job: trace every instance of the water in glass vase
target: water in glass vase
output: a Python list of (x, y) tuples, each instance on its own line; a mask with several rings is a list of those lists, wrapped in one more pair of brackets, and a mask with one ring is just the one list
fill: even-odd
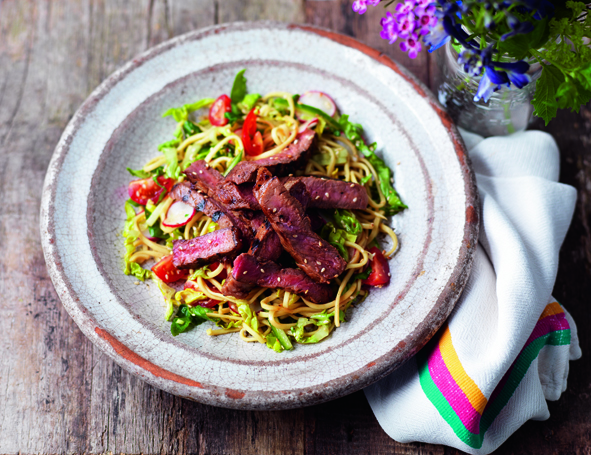
[(531, 101), (534, 95), (535, 83), (541, 72), (541, 66), (537, 63), (533, 63), (528, 72), (531, 82), (521, 89), (512, 86), (508, 87), (504, 86), (493, 94), (487, 103), (482, 100), (474, 103), (474, 96), (477, 90), (481, 77), (475, 77), (468, 75), (457, 61), (458, 54), (449, 42), (445, 47), (436, 52), (439, 70), (436, 78), (437, 95), (440, 102), (445, 108), (457, 125), (467, 130), (483, 136), (505, 135), (525, 130), (532, 118), (533, 108)]

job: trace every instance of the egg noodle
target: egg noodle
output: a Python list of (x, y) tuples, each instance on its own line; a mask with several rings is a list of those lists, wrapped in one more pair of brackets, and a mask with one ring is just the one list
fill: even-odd
[[(354, 143), (340, 132), (330, 128), (321, 117), (315, 127), (318, 139), (317, 146), (304, 168), (295, 172), (296, 176), (304, 175), (336, 179), (361, 184), (366, 188), (369, 198), (368, 208), (361, 210), (343, 211), (353, 224), (353, 230), (346, 231), (336, 223), (330, 223), (320, 236), (339, 232), (342, 246), (339, 251), (348, 263), (341, 275), (332, 281), (336, 290), (334, 301), (318, 305), (288, 291), (257, 287), (243, 300), (221, 294), (223, 278), (232, 274), (232, 266), (218, 263), (192, 271), (185, 289), (178, 291), (144, 269), (134, 274), (141, 279), (144, 272), (156, 282), (169, 306), (168, 320), (181, 326), (186, 322), (176, 314), (180, 306), (195, 307), (200, 301), (210, 299), (218, 302), (216, 306), (205, 310), (206, 317), (216, 323), (217, 329), (207, 329), (208, 335), (214, 336), (237, 332), (243, 341), (263, 343), (276, 350), (291, 349), (291, 342), (312, 343), (326, 338), (344, 319), (344, 313), (352, 304), (360, 302), (367, 296), (368, 290), (363, 284), (369, 273), (363, 273), (374, 257), (367, 249), (376, 244), (378, 236), (390, 238), (388, 251), (382, 251), (387, 259), (398, 249), (398, 237), (387, 224), (386, 197), (378, 183), (380, 176), (370, 161), (358, 149), (360, 142)], [(212, 126), (206, 115), (196, 122), (196, 132), (189, 135), (182, 130), (183, 120), (179, 122), (176, 159), (181, 171), (197, 159), (203, 159), (224, 176), (240, 160), (257, 160), (274, 156), (294, 142), (302, 121), (296, 115), (296, 101), (291, 93), (275, 92), (258, 99), (254, 105), (257, 113), (257, 130), (262, 133), (263, 153), (257, 156), (246, 156), (241, 136), (235, 132), (242, 126), (237, 120), (224, 126)], [(194, 238), (218, 229), (217, 223), (204, 213), (196, 211), (187, 224), (179, 228), (173, 228), (163, 225), (168, 209), (174, 201), (167, 195), (156, 204), (149, 201), (144, 210), (138, 209), (128, 212), (127, 241), (127, 260), (129, 265), (158, 261), (172, 253), (172, 240)], [(150, 173), (159, 168), (166, 170), (170, 165), (170, 151), (149, 161), (143, 168), (143, 172)], [(158, 228), (168, 240), (152, 240), (144, 234), (147, 227)], [(176, 183), (184, 181), (185, 177), (180, 171)], [(207, 100), (200, 107), (209, 107), (214, 100)], [(242, 115), (250, 110), (242, 105)]]

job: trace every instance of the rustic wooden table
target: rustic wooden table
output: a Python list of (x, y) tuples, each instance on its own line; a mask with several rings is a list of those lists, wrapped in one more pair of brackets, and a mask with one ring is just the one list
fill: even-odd
[[(280, 412), (243, 412), (210, 407), (169, 395), (124, 372), (85, 338), (60, 304), (46, 271), (39, 238), (39, 208), (42, 184), (49, 160), (64, 127), (85, 98), (108, 75), (139, 52), (176, 35), (213, 24), (241, 20), (272, 20), (311, 23), (351, 35), (399, 60), (429, 86), (436, 68), (425, 52), (413, 62), (379, 38), (379, 9), (360, 17), (351, 12), (351, 1), (247, 0), (0, 0), (0, 193), (3, 208), (0, 212), (0, 399), (0, 453), (104, 453), (297, 454), (383, 454), (388, 453), (455, 454), (459, 451), (441, 446), (396, 443), (381, 430), (362, 392), (309, 408)], [(576, 187), (579, 195), (575, 217), (561, 253), (561, 262), (554, 294), (569, 309), (578, 324), (584, 357), (571, 365), (569, 387), (558, 402), (550, 403), (551, 418), (545, 422), (528, 422), (496, 452), (506, 454), (591, 454), (591, 371), (589, 360), (591, 337), (585, 328), (591, 323), (591, 314), (586, 307), (591, 291), (591, 107), (587, 106), (579, 114), (563, 113), (545, 129), (539, 121), (534, 126), (554, 134), (562, 153), (561, 181)]]

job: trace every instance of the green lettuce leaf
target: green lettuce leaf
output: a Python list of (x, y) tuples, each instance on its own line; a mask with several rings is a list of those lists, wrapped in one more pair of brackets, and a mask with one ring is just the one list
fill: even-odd
[(141, 281), (143, 281), (147, 278), (151, 278), (151, 271), (147, 269), (142, 268), (138, 263), (134, 262), (129, 262), (130, 268), (130, 274), (133, 275)]
[(176, 293), (174, 299), (178, 301), (183, 301), (187, 304), (191, 304), (198, 301), (206, 300), (209, 298), (201, 292), (195, 290), (190, 288), (188, 288)]
[(378, 183), (380, 188), (386, 199), (386, 204), (384, 208), (386, 215), (392, 215), (408, 208), (401, 200), (398, 194), (392, 186), (392, 173), (383, 160), (376, 155), (374, 151), (375, 147), (375, 143), (368, 147), (364, 142), (361, 135), (363, 131), (362, 125), (353, 123), (348, 120), (348, 115), (342, 115), (339, 120), (339, 126), (346, 135), (363, 154), (375, 169), (378, 176)]
[(266, 346), (271, 349), (278, 353), (282, 352), (284, 349), (283, 347), (277, 338), (271, 333), (266, 336)]
[(347, 249), (344, 245), (346, 241), (355, 242), (357, 237), (356, 235), (350, 234), (343, 229), (336, 228), (333, 223), (328, 222), (324, 225), (321, 231), (320, 236), (327, 241), (336, 248), (340, 255), (347, 261), (349, 260)]
[(191, 104), (186, 104), (178, 108), (171, 108), (166, 111), (162, 116), (163, 117), (171, 116), (178, 122), (183, 122), (188, 120), (188, 115), (192, 112), (196, 111), (213, 103), (215, 100), (211, 98), (206, 98)]
[(242, 69), (236, 74), (234, 82), (232, 87), (230, 96), (232, 103), (236, 104), (242, 101), (245, 97), (247, 93), (246, 79), (244, 76), (246, 69)]
[[(328, 336), (330, 333), (328, 325), (319, 325), (316, 320), (304, 318), (299, 318), (297, 324), (290, 329), (292, 335), (298, 343), (311, 344), (317, 343)], [(305, 332), (305, 326), (310, 325), (308, 324), (312, 324), (319, 327), (317, 331), (313, 335), (309, 336), (304, 336)]]
[(142, 179), (146, 178), (150, 176), (150, 173), (143, 171), (143, 169), (137, 170), (130, 169), (128, 166), (127, 171), (133, 176)]
[[(319, 164), (324, 166), (329, 165), (331, 161), (331, 157), (329, 153), (317, 153), (310, 158)], [(348, 152), (342, 148), (338, 148), (336, 155), (336, 164), (343, 164), (347, 162), (348, 156)]]
[(371, 267), (368, 266), (366, 270), (363, 272), (353, 275), (349, 281), (351, 283), (359, 279), (363, 279), (364, 280), (368, 278), (372, 271)]
[(161, 150), (166, 158), (167, 162), (166, 172), (165, 173), (167, 177), (175, 179), (179, 179), (181, 170), (178, 161), (177, 149), (172, 147), (168, 147)]
[(348, 233), (356, 236), (361, 233), (363, 229), (360, 223), (352, 212), (348, 210), (342, 209), (337, 209), (334, 214), (335, 222)]
[(171, 326), (171, 332), (173, 336), (177, 336), (179, 334), (184, 332), (194, 325), (199, 325), (207, 321), (217, 322), (217, 318), (211, 318), (206, 315), (210, 310), (200, 306), (190, 307), (186, 305), (180, 305), (177, 315), (173, 318)]
[(197, 125), (192, 122), (187, 120), (183, 124), (183, 130), (185, 134), (187, 137), (192, 136), (201, 132), (201, 130)]
[(242, 99), (241, 104), (244, 108), (245, 111), (250, 111), (261, 97), (261, 96), (262, 95), (254, 93), (256, 94), (248, 94)]
[[(281, 345), (285, 350), (292, 350), (293, 348), (291, 341), (285, 331), (281, 329), (277, 328), (272, 325), (271, 326), (271, 330), (273, 334), (277, 339)], [(267, 341), (269, 341), (268, 338)]]

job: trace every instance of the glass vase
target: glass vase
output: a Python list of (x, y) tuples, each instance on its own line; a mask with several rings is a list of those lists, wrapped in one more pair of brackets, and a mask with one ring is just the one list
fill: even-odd
[(439, 70), (435, 81), (439, 100), (457, 125), (469, 131), (486, 137), (498, 135), (505, 135), (525, 130), (532, 118), (533, 108), (531, 102), (534, 96), (535, 82), (541, 73), (541, 66), (536, 62), (531, 64), (528, 72), (532, 81), (523, 88), (519, 89), (512, 85), (508, 87), (504, 86), (499, 90), (494, 92), (487, 103), (481, 100), (475, 103), (474, 99), (481, 77), (469, 76), (457, 61), (458, 54), (451, 44), (447, 43), (445, 47), (436, 51)]

